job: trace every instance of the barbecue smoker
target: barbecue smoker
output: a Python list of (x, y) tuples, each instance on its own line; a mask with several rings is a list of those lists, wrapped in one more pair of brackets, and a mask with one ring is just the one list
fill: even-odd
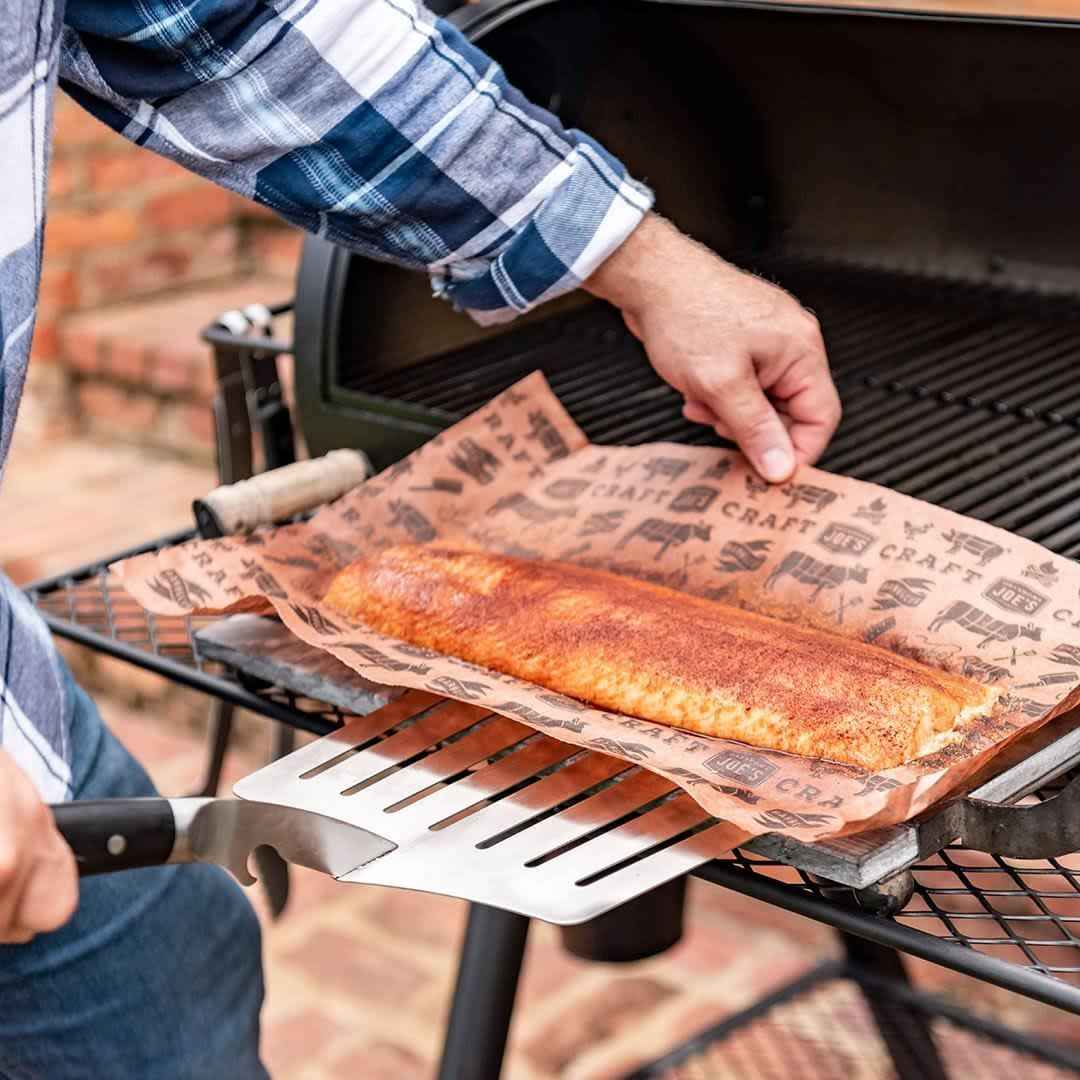
[[(980, 0), (925, 0), (923, 15), (834, 4), (629, 0), (495, 0), (458, 9), (451, 17), (499, 60), (523, 91), (606, 144), (657, 190), (661, 211), (730, 258), (788, 287), (821, 318), (846, 418), (822, 465), (995, 523), (1072, 558), (1080, 552), (1080, 217), (1075, 197), (1080, 148), (1067, 134), (1080, 99), (1080, 19), (1068, 21), (1065, 1), (999, 17), (947, 16), (947, 8), (977, 9)], [(819, 1074), (773, 1020), (833, 979), (852, 978), (902, 1080), (1004, 1075), (1038, 1066), (1048, 1077), (1080, 1073), (1077, 1053), (1049, 1048), (925, 998), (906, 985), (899, 949), (1080, 1014), (1080, 872), (1073, 852), (1080, 849), (1080, 736), (1065, 717), (969, 796), (911, 826), (809, 848), (767, 836), (694, 874), (827, 923), (841, 931), (847, 960), (830, 963), (634, 1076), (702, 1076), (742, 1034), (757, 1032), (799, 1077)], [(294, 421), (312, 455), (354, 446), (382, 469), (538, 368), (594, 443), (717, 442), (711, 432), (682, 420), (679, 397), (661, 383), (614, 311), (578, 294), (503, 327), (482, 330), (431, 297), (426, 279), (307, 240), (293, 303), (229, 313), (205, 335), (216, 349), (220, 471), (227, 484), (294, 460)], [(291, 729), (340, 730), (342, 710), (302, 700), (307, 684), (284, 664), (221, 670), (185, 620), (153, 619), (104, 584), (104, 560), (28, 590), (56, 632), (200, 688), (217, 698), (206, 794), (216, 788), (235, 704), (280, 721), (277, 753), (289, 747)], [(555, 742), (539, 735), (535, 775), (497, 749), (456, 773), (435, 763), (466, 760), (472, 728), (424, 736), (423, 716), (396, 724), (408, 752), (394, 767), (453, 802), (456, 783), (488, 764), (518, 778), (489, 796), (518, 852), (537, 834), (617, 840), (676, 795), (648, 780), (618, 783), (610, 770), (572, 790)], [(441, 1080), (493, 1080), (498, 1076), (529, 921), (497, 906), (473, 903), (447, 1039)], [(663, 869), (681, 834), (641, 842), (625, 860), (646, 883), (630, 901), (563, 933), (568, 949), (595, 960), (632, 960), (658, 953), (680, 938), (686, 869)], [(458, 855), (434, 848), (430, 865), (506, 874), (505, 848), (492, 840)], [(604, 876), (591, 870), (566, 880), (552, 857), (530, 879), (554, 895)], [(296, 354), (296, 415), (282, 401), (277, 359)], [(355, 716), (356, 762), (389, 735)], [(531, 818), (519, 800), (565, 782), (567, 793)], [(1033, 644), (987, 638), (986, 664), (1009, 664), (1009, 651)], [(351, 803), (375, 815), (392, 806), (376, 783)], [(264, 860), (262, 875), (281, 906), (286, 883), (280, 864)], [(453, 830), (413, 822), (426, 843), (451, 845)], [(275, 336), (275, 317), (295, 311), (294, 341)], [(741, 783), (756, 784), (752, 755), (729, 766)], [(1061, 597), (1062, 622), (1080, 626), (1080, 600)], [(581, 832), (594, 798), (608, 809)], [(790, 565), (776, 572), (819, 576), (819, 568)], [(917, 556), (920, 527), (912, 522), (909, 548)], [(755, 1076), (745, 1055), (732, 1075)], [(819, 1075), (848, 1075), (837, 1061)], [(190, 533), (138, 547), (163, 548)], [(204, 535), (220, 524), (203, 514)], [(814, 508), (792, 505), (792, 520)]]

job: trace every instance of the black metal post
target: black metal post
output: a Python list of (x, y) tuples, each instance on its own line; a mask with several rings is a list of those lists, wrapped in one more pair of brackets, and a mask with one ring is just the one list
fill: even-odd
[[(860, 989), (872, 1013), (879, 1032), (888, 1050), (899, 1080), (949, 1080), (937, 1049), (927, 1015), (899, 1000), (875, 994), (872, 987), (860, 985)], [(901, 956), (897, 951), (864, 938), (841, 932), (840, 936), (852, 967), (906, 987), (911, 985)]]
[(563, 945), (572, 955), (594, 962), (633, 962), (659, 955), (679, 942), (683, 932), (686, 889), (686, 877), (678, 877), (584, 924), (560, 928)]
[(212, 797), (218, 794), (225, 757), (231, 739), (235, 709), (233, 704), (215, 697), (211, 702), (208, 723), (208, 757), (203, 779), (193, 794), (203, 797)]
[(437, 1080), (499, 1080), (529, 926), (527, 917), (479, 904), (471, 904), (439, 1072)]

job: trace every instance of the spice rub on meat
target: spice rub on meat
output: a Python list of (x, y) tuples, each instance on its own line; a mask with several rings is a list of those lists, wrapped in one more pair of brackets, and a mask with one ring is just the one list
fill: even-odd
[(882, 770), (940, 748), (963, 723), (990, 712), (999, 693), (995, 688), (934, 669), (879, 648), (611, 573), (562, 563), (528, 561), (480, 551), (409, 545), (389, 548), (354, 562), (336, 576), (324, 600), (331, 608), (382, 633), (493, 669), (606, 709), (703, 734), (737, 740), (756, 746)]

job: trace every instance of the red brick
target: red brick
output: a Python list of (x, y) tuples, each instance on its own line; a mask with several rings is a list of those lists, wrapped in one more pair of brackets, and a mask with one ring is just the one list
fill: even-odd
[(281, 218), (269, 207), (237, 194), (234, 197), (237, 216), (248, 220), (280, 223)]
[(183, 409), (184, 426), (197, 447), (211, 448), (215, 445), (216, 437), (216, 429), (213, 413), (209, 405), (185, 405)]
[(74, 270), (69, 267), (59, 267), (45, 266), (42, 272), (39, 291), (39, 311), (59, 312), (76, 306), (78, 299), (77, 278)]
[(434, 1066), (403, 1047), (390, 1043), (376, 1042), (335, 1060), (330, 1075), (336, 1080), (405, 1080), (429, 1080), (434, 1071)]
[(792, 950), (760, 959), (739, 982), (737, 989), (743, 995), (740, 1005), (747, 1006), (805, 973), (821, 957), (809, 952), (804, 953)]
[(112, 207), (93, 212), (69, 209), (53, 211), (49, 214), (46, 229), (45, 262), (63, 253), (91, 250), (99, 250), (103, 247), (118, 246), (133, 242), (139, 236), (139, 226), (135, 213), (129, 208)]
[(192, 393), (198, 401), (208, 403), (212, 401), (217, 390), (217, 380), (215, 367), (211, 356), (207, 350), (194, 365), (192, 380)]
[(120, 142), (121, 137), (68, 98), (57, 98), (53, 121), (53, 141), (55, 150), (58, 155), (91, 144), (105, 142), (111, 139)]
[(97, 259), (86, 269), (84, 291), (89, 305), (106, 304), (147, 294), (188, 281), (194, 244), (171, 243), (169, 246), (138, 250), (125, 249), (112, 252), (107, 256)]
[(425, 972), (402, 956), (364, 939), (362, 934), (352, 935), (333, 929), (320, 928), (283, 955), (316, 981), (362, 999), (401, 1006), (408, 997), (425, 984), (427, 977)]
[(78, 387), (78, 403), (84, 417), (92, 421), (95, 427), (106, 432), (121, 434), (146, 433), (154, 428), (158, 414), (158, 402), (152, 396), (144, 394), (132, 394), (113, 384), (89, 380)]
[(212, 263), (218, 274), (228, 271), (228, 265), (223, 266), (220, 260), (227, 259), (236, 256), (240, 248), (239, 239), (239, 230), (235, 224), (229, 224), (223, 227), (204, 234), (200, 237), (196, 252), (201, 259)]
[(683, 971), (700, 975), (719, 975), (734, 961), (746, 953), (747, 935), (745, 928), (741, 929), (735, 924), (728, 926), (704, 926), (699, 923), (688, 926), (681, 942), (666, 954), (665, 959)]
[[(128, 706), (140, 706), (150, 703), (159, 703), (169, 697), (171, 692), (179, 690), (177, 686), (161, 676), (117, 658), (98, 653), (96, 657), (95, 685), (105, 688), (113, 695), (120, 696)], [(157, 729), (147, 723), (147, 715), (133, 711), (129, 717), (138, 727), (139, 731)], [(141, 760), (142, 750), (124, 741)]]
[(31, 355), (38, 363), (55, 361), (59, 359), (60, 346), (57, 319), (53, 316), (41, 312), (36, 319), (31, 348)]
[[(154, 351), (151, 357), (148, 382), (157, 392), (186, 394), (191, 392), (195, 378), (191, 349), (186, 342), (181, 341), (176, 348), (162, 347)], [(192, 338), (197, 331), (193, 326), (190, 330)]]
[(52, 162), (49, 173), (48, 196), (49, 200), (58, 200), (66, 198), (77, 190), (79, 178), (79, 163), (72, 159), (60, 159)]
[(820, 924), (788, 911), (698, 879), (690, 879), (688, 909), (705, 923), (717, 920), (777, 933), (794, 941), (815, 945), (833, 940), (832, 931)]
[(303, 234), (297, 230), (281, 228), (264, 228), (258, 230), (253, 237), (253, 248), (260, 270), (285, 277), (290, 277), (295, 275), (303, 242)]
[(233, 216), (234, 206), (231, 194), (223, 189), (204, 183), (188, 188), (159, 195), (148, 202), (144, 212), (147, 219), (154, 226), (166, 229), (191, 229), (220, 224)]
[(132, 188), (142, 190), (147, 183), (170, 179), (189, 181), (191, 174), (175, 163), (154, 153), (134, 147), (120, 148), (120, 152), (94, 155), (88, 162), (89, 189), (98, 194), (125, 194)]
[(613, 980), (602, 994), (594, 994), (584, 1000), (578, 999), (528, 1042), (524, 1052), (540, 1068), (557, 1074), (588, 1048), (607, 1041), (623, 1027), (646, 1015), (675, 992), (671, 987), (652, 978), (639, 976)]
[(92, 330), (65, 325), (60, 327), (59, 334), (62, 356), (67, 365), (74, 370), (86, 373), (95, 372), (101, 370), (104, 354), (98, 334)]
[[(647, 1040), (635, 1039), (626, 1047), (617, 1042), (609, 1055), (605, 1054), (603, 1063), (588, 1069), (588, 1080), (620, 1080), (649, 1062), (657, 1060), (676, 1048), (683, 1045), (720, 1021), (729, 1011), (720, 1004), (687, 1000), (674, 1014), (668, 1009), (662, 1037), (652, 1037)], [(731, 1080), (735, 1080), (735, 1074), (731, 1074)]]
[(337, 1023), (323, 1010), (307, 1009), (286, 1017), (266, 1026), (261, 1049), (265, 1063), (273, 1076), (283, 1076), (319, 1055), (323, 1047), (334, 1039), (346, 1033), (348, 1029)]
[(590, 970), (591, 964), (569, 954), (558, 941), (543, 941), (534, 926), (527, 949), (519, 992), (519, 999), (524, 1007), (528, 1008), (532, 1003), (545, 1000), (551, 995), (566, 991), (572, 980)]
[(95, 381), (83, 382), (78, 388), (77, 395), (80, 410), (83, 416), (89, 419), (112, 420), (122, 415), (127, 404), (128, 395), (123, 389), (112, 385)]
[(105, 369), (108, 375), (120, 381), (130, 384), (136, 384), (143, 380), (147, 366), (146, 350), (141, 342), (118, 336), (111, 340), (105, 363)]
[(461, 939), (464, 927), (465, 905), (462, 901), (431, 894), (386, 889), (376, 903), (375, 916), (381, 927), (401, 936), (404, 941), (420, 940), (432, 945), (456, 945)]

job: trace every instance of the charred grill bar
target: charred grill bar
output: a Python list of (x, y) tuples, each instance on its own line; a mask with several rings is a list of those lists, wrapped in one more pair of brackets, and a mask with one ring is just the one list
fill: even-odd
[[(823, 465), (1004, 527), (1068, 557), (1080, 557), (1080, 243), (1074, 186), (1080, 147), (1066, 136), (1080, 91), (1076, 23), (1046, 19), (880, 17), (857, 7), (759, 2), (490, 0), (460, 9), (454, 17), (532, 97), (607, 143), (660, 193), (662, 211), (730, 257), (789, 288), (820, 316), (846, 413)], [(903, 1079), (975, 1074), (957, 1046), (975, 1039), (1004, 1076), (1039, 1059), (1065, 1076), (1080, 1072), (1075, 1053), (1048, 1049), (929, 1001), (906, 986), (894, 950), (905, 951), (1080, 1013), (1080, 862), (1076, 855), (1020, 860), (949, 844), (953, 836), (991, 837), (999, 802), (1069, 807), (1080, 790), (1080, 747), (1074, 733), (1031, 755), (1030, 773), (991, 780), (982, 791), (990, 816), (940, 815), (869, 849), (857, 839), (804, 852), (767, 839), (694, 871), (701, 877), (830, 924), (847, 937), (847, 961), (823, 968), (638, 1074), (644, 1078), (706, 1075), (710, 1055), (740, 1055), (756, 1037), (774, 1040), (773, 1018), (820, 997), (841, 976), (871, 1005), (866, 1014)], [(711, 432), (683, 421), (678, 397), (660, 382), (613, 311), (574, 296), (504, 328), (481, 331), (431, 299), (426, 281), (308, 240), (297, 284), (294, 341), (275, 336), (271, 325), (209, 329), (221, 381), (218, 415), (223, 480), (239, 480), (253, 469), (252, 436), (270, 466), (292, 458), (292, 432), (274, 367), (282, 354), (297, 355), (297, 423), (312, 454), (352, 444), (385, 467), (529, 372), (540, 368), (589, 438), (601, 443), (717, 442)], [(55, 632), (175, 678), (219, 698), (215, 751), (219, 766), (234, 704), (318, 733), (348, 720), (340, 709), (216, 662), (192, 638), (198, 622), (151, 617), (105, 583), (105, 560), (29, 589)], [(525, 934), (523, 918), (477, 906), (472, 917), (442, 1077), (497, 1077)], [(684, 879), (678, 878), (566, 936), (567, 947), (593, 958), (624, 959), (663, 948), (677, 937)], [(902, 577), (918, 578), (920, 523), (912, 521), (903, 547), (884, 550)], [(648, 813), (653, 801), (623, 805), (600, 830), (617, 831)], [(986, 665), (1008, 665), (1011, 649), (1027, 647), (1020, 629), (986, 653)], [(817, 509), (793, 498), (788, 520), (760, 523), (763, 529), (799, 528)], [(1080, 599), (1061, 597), (1062, 638), (1080, 629)], [(648, 878), (672, 845), (666, 841), (634, 856)], [(850, 889), (904, 866), (911, 870), (855, 895)], [(756, 514), (751, 490), (726, 513)], [(569, 820), (586, 792), (549, 811)], [(351, 711), (364, 714), (383, 700), (375, 689)], [(642, 918), (654, 925), (650, 943), (634, 935)], [(837, 1023), (822, 1005), (821, 1024)]]

